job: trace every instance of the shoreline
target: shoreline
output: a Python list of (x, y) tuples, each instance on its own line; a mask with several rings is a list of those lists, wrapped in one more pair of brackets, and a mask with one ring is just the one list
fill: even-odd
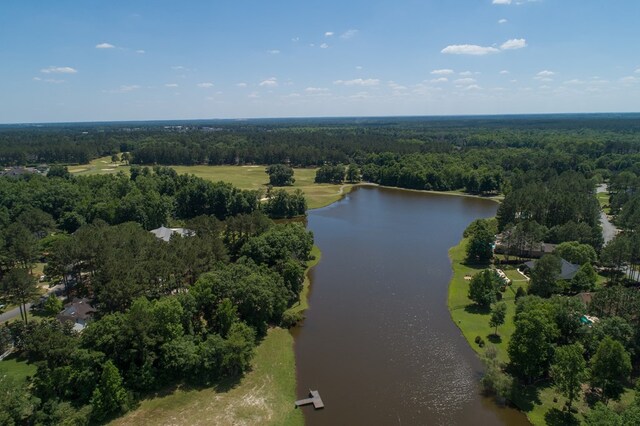
[[(508, 362), (507, 348), (510, 337), (515, 328), (514, 322), (515, 310), (515, 293), (512, 287), (508, 288), (502, 299), (507, 305), (506, 321), (499, 329), (499, 340), (491, 341), (490, 337), (494, 330), (488, 325), (489, 313), (478, 313), (468, 312), (466, 307), (474, 303), (467, 297), (468, 281), (464, 277), (468, 275), (472, 276), (482, 270), (486, 269), (487, 265), (467, 265), (463, 263), (468, 238), (463, 237), (457, 244), (448, 250), (448, 255), (452, 272), (451, 280), (449, 282), (447, 297), (447, 306), (451, 319), (477, 357), (481, 362), (485, 349), (489, 346), (494, 346), (497, 350), (497, 358), (499, 362), (504, 363)], [(531, 425), (544, 424), (544, 410), (550, 407), (546, 405), (539, 405), (529, 411), (523, 411), (517, 401), (511, 401), (510, 406), (522, 414)], [(486, 340), (487, 346), (481, 348), (475, 341), (477, 335)], [(541, 413), (542, 422), (536, 421)]]
[(406, 188), (384, 185), (368, 182), (361, 182), (357, 183), (350, 183), (342, 184), (339, 190), (337, 199), (330, 202), (328, 204), (317, 207), (307, 209), (307, 211), (321, 209), (329, 206), (341, 200), (355, 188), (362, 187), (375, 187), (394, 190), (439, 195), (443, 195), (463, 197), (473, 198), (492, 201), (500, 204), (504, 196), (501, 194), (489, 197), (461, 192), (456, 190), (452, 191), (447, 191), (425, 190)]

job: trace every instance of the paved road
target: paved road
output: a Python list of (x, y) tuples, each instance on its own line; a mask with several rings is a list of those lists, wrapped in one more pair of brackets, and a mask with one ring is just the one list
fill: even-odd
[[(20, 311), (18, 307), (4, 313), (0, 314), (0, 323), (10, 320), (16, 317), (20, 316)], [(47, 296), (54, 292), (58, 297), (62, 294), (64, 290), (64, 284), (60, 284), (48, 289), (46, 294)], [(26, 306), (29, 311), (33, 305), (32, 303), (28, 303)]]

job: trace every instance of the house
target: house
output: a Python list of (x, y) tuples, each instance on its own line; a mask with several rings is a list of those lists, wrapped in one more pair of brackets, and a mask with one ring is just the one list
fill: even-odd
[[(580, 265), (576, 265), (569, 262), (561, 258), (561, 270), (556, 279), (561, 280), (572, 280), (580, 268)], [(537, 261), (533, 260), (525, 263), (524, 265), (531, 270), (534, 268)]]
[(76, 299), (72, 302), (65, 305), (64, 310), (55, 317), (61, 322), (73, 322), (73, 330), (80, 332), (86, 327), (87, 323), (92, 317), (93, 313), (98, 312), (91, 305), (89, 299), (85, 298), (81, 299)]
[(552, 254), (556, 247), (556, 244), (542, 242), (531, 244), (526, 244), (522, 247), (518, 247), (515, 245), (508, 246), (505, 242), (502, 233), (496, 236), (497, 239), (494, 248), (494, 253), (499, 254), (504, 254), (524, 256), (534, 258), (539, 258), (546, 254)]
[(169, 228), (162, 226), (159, 228), (157, 228), (150, 231), (157, 238), (167, 242), (171, 241), (170, 240), (172, 235), (176, 234), (182, 237), (190, 237), (195, 235), (194, 231), (184, 228)]

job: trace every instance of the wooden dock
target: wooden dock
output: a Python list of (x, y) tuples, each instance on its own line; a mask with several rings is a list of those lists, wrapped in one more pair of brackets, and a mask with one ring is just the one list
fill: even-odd
[(325, 407), (318, 391), (309, 390), (309, 397), (305, 399), (295, 401), (296, 408), (302, 406), (306, 405), (313, 404), (315, 409), (321, 409)]

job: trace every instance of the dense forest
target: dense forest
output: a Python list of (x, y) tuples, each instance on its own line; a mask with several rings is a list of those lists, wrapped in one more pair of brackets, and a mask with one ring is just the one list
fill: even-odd
[[(475, 222), (467, 231), (469, 262), (488, 262), (495, 256), (490, 248), (498, 234), (507, 252), (499, 261), (519, 264), (532, 247), (545, 243), (556, 244), (554, 252), (542, 257), (532, 270), (530, 288), (518, 294), (513, 335), (508, 349), (509, 363), (503, 366), (488, 354), (487, 387), (508, 399), (518, 399), (512, 389), (541, 382), (553, 384), (573, 402), (587, 383), (593, 391), (593, 416), (628, 425), (640, 409), (637, 401), (623, 413), (611, 411), (605, 403), (617, 399), (633, 385), (634, 372), (640, 367), (639, 277), (640, 251), (640, 122), (635, 115), (517, 117), (280, 120), (68, 124), (0, 127), (0, 163), (8, 167), (47, 164), (48, 173), (0, 177), (0, 278), (4, 297), (23, 310), (21, 319), (1, 328), (0, 345), (4, 349), (12, 343), (38, 369), (27, 386), (19, 386), (6, 377), (0, 379), (0, 424), (58, 424), (63, 417), (71, 424), (104, 421), (134, 406), (136, 400), (167, 385), (179, 383), (210, 384), (223, 379), (237, 379), (248, 368), (255, 345), (270, 326), (295, 323), (285, 310), (297, 301), (314, 237), (299, 224), (276, 224), (270, 220), (302, 216), (307, 208), (303, 193), (271, 189), (269, 198), (261, 201), (263, 194), (176, 173), (169, 165), (267, 165), (272, 185), (290, 185), (295, 182), (291, 167), (317, 167), (316, 183), (366, 182), (411, 189), (448, 190), (503, 197), (495, 220)], [(44, 273), (54, 283), (63, 283), (66, 296), (88, 298), (97, 310), (96, 317), (80, 335), (56, 320), (30, 321), (26, 304), (37, 298), (32, 270), (37, 263), (46, 263)], [(72, 176), (64, 166), (124, 152), (132, 166), (129, 174)], [(492, 274), (481, 274), (469, 285), (478, 304), (492, 309), (496, 332), (501, 324), (500, 286)], [(608, 206), (620, 233), (604, 244), (596, 185), (608, 183)], [(162, 241), (148, 231), (162, 226), (181, 227), (191, 234)], [(557, 280), (562, 258), (581, 266), (572, 280)], [(601, 319), (588, 330), (580, 324), (580, 317), (589, 314)], [(574, 295), (592, 292), (592, 302), (585, 306)], [(596, 270), (607, 277), (605, 283), (596, 283)]]

